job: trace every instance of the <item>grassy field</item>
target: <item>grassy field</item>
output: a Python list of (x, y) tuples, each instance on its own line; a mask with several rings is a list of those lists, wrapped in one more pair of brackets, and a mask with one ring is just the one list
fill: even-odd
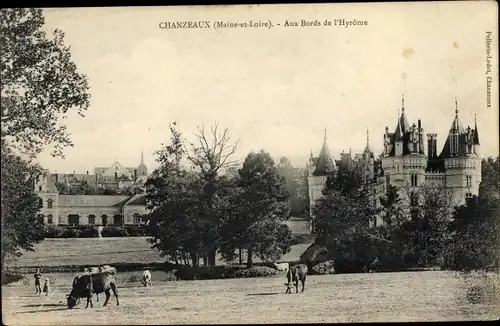
[[(47, 239), (36, 245), (34, 252), (26, 252), (16, 261), (9, 264), (10, 267), (37, 266), (89, 265), (96, 265), (120, 263), (144, 263), (163, 262), (166, 260), (161, 257), (158, 251), (150, 248), (150, 244), (146, 242), (146, 237), (132, 237), (106, 238), (99, 239), (95, 238), (71, 239)], [(291, 251), (282, 257), (281, 261), (293, 261), (298, 260), (300, 256), (313, 241), (305, 238), (306, 243), (303, 243), (292, 246)], [(222, 263), (219, 257), (218, 264)], [(260, 260), (255, 259), (256, 263)]]
[(94, 308), (84, 309), (84, 302), (71, 311), (65, 307), (65, 295), (69, 293), (72, 275), (50, 275), (55, 282), (50, 297), (34, 295), (33, 284), (27, 286), (20, 282), (2, 288), (3, 316), (5, 324), (60, 325), (93, 324), (141, 324), (276, 323), (349, 322), (439, 321), (496, 319), (499, 315), (499, 305), (488, 295), (483, 303), (471, 304), (466, 298), (467, 289), (478, 280), (465, 280), (450, 272), (405, 272), (407, 273), (348, 274), (308, 277), (305, 293), (284, 294), (284, 275), (270, 278), (164, 282), (159, 274), (153, 275), (153, 286), (145, 288), (136, 283), (126, 283), (124, 274), (119, 282), (120, 306), (116, 306), (116, 302), (112, 296), (107, 307), (102, 307), (104, 296), (100, 294), (100, 302), (93, 301)]

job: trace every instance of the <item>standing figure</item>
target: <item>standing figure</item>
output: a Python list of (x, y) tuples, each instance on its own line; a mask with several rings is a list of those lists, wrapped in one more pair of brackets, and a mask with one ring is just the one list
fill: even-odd
[(34, 273), (35, 282), (35, 286), (36, 294), (41, 294), (42, 292), (40, 281), (42, 277), (42, 275), (39, 268), (37, 268), (37, 270), (35, 274)]
[(49, 295), (50, 291), (49, 279), (47, 278), (46, 278), (44, 283), (43, 290), (43, 291), (46, 295), (47, 296)]

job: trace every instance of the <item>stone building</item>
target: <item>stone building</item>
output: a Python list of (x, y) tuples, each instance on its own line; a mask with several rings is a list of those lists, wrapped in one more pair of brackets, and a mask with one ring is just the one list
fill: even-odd
[(144, 156), (142, 151), (140, 163), (137, 167), (125, 167), (117, 161), (110, 166), (106, 167), (95, 167), (93, 174), (88, 171), (85, 173), (76, 173), (76, 170), (71, 173), (53, 173), (52, 175), (55, 183), (64, 183), (68, 185), (77, 185), (83, 182), (87, 182), (92, 187), (105, 187), (113, 190), (128, 188), (137, 183), (142, 183), (147, 179), (148, 173), (147, 167), (144, 163)]
[[(308, 165), (309, 175), (308, 182), (311, 217), (313, 217), (312, 208), (316, 200), (321, 196), (327, 177), (336, 173), (338, 164), (350, 164), (358, 168), (363, 178), (363, 182), (369, 189), (372, 195), (373, 205), (379, 205), (378, 198), (385, 193), (388, 185), (396, 186), (400, 191), (415, 190), (425, 185), (443, 187), (450, 195), (453, 206), (465, 204), (466, 199), (478, 195), (481, 178), (481, 159), (479, 133), (476, 120), (473, 127), (464, 128), (460, 120), (458, 112), (458, 103), (455, 101), (455, 113), (448, 134), (441, 151), (438, 156), (437, 133), (427, 133), (427, 142), (425, 142), (425, 135), (421, 119), (410, 125), (406, 116), (403, 97), (401, 112), (398, 118), (394, 132), (389, 132), (389, 128), (385, 127), (383, 153), (376, 158), (369, 145), (368, 131), (366, 147), (363, 152), (352, 157), (350, 153), (340, 155), (344, 160), (335, 161), (331, 156), (326, 141), (326, 130), (322, 149), (317, 157), (313, 157), (312, 152)], [(375, 225), (382, 223), (381, 219), (377, 218)]]
[(79, 225), (132, 225), (141, 223), (141, 216), (147, 213), (145, 195), (143, 194), (138, 194), (131, 196), (107, 195), (60, 195), (55, 184), (54, 175), (47, 170), (44, 170), (35, 184), (35, 189), (39, 197), (39, 218), (43, 219), (44, 223), (49, 224), (70, 226)]

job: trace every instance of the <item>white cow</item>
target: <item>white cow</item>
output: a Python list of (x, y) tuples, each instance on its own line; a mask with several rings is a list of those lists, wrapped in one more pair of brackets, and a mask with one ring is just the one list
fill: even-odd
[(289, 263), (273, 263), (275, 267), (278, 271), (285, 271), (285, 272), (289, 270)]
[(152, 285), (151, 282), (152, 277), (150, 272), (149, 270), (145, 270), (142, 275), (142, 282), (145, 287), (149, 285), (150, 286)]

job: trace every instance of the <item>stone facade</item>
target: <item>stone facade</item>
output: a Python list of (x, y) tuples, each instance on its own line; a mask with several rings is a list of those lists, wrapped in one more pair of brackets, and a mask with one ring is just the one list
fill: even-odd
[(130, 196), (104, 195), (60, 195), (54, 183), (54, 177), (48, 170), (44, 170), (35, 184), (35, 190), (40, 198), (39, 205), (39, 217), (43, 219), (45, 224), (64, 225), (132, 225), (141, 223), (140, 217), (136, 214), (142, 215), (147, 213), (145, 195), (141, 194)]
[[(326, 130), (323, 146), (318, 157), (313, 157), (312, 152), (308, 164), (309, 177), (308, 182), (311, 212), (313, 218), (312, 208), (315, 202), (320, 196), (328, 176), (334, 174), (339, 164), (351, 164), (357, 166), (363, 177), (363, 182), (369, 189), (372, 195), (373, 205), (379, 205), (378, 197), (385, 193), (388, 185), (396, 186), (400, 191), (415, 190), (425, 185), (443, 187), (450, 195), (453, 206), (465, 204), (467, 198), (478, 195), (481, 178), (481, 159), (479, 134), (477, 125), (474, 121), (474, 128), (468, 127), (464, 128), (459, 118), (458, 111), (458, 103), (455, 102), (455, 114), (447, 137), (439, 155), (437, 151), (437, 134), (428, 133), (426, 145), (422, 124), (420, 120), (410, 125), (406, 116), (403, 98), (401, 114), (398, 119), (395, 130), (391, 133), (386, 126), (384, 136), (384, 150), (380, 157), (376, 159), (370, 148), (367, 131), (367, 142), (364, 152), (353, 157), (349, 154), (341, 153), (341, 160), (335, 161), (329, 154), (326, 139)], [(375, 225), (382, 223), (381, 219), (377, 218)]]

